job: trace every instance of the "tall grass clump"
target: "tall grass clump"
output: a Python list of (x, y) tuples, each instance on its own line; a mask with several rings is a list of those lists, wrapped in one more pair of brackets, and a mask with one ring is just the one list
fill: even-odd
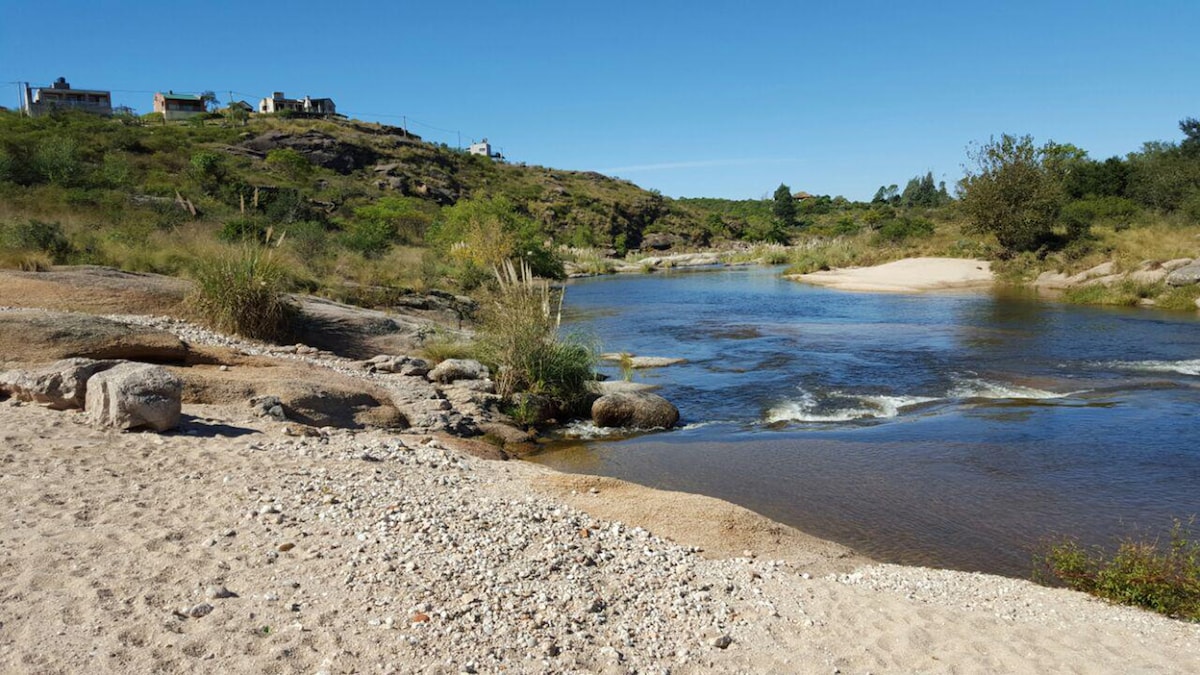
[(1108, 554), (1100, 549), (1086, 549), (1072, 538), (1049, 543), (1035, 559), (1035, 579), (1042, 582), (1055, 582), (1114, 602), (1146, 608), (1172, 617), (1200, 622), (1200, 543), (1192, 532), (1193, 518), (1185, 522), (1176, 519), (1164, 543), (1158, 538), (1147, 540), (1122, 540), (1114, 553)]
[(277, 341), (290, 337), (299, 311), (285, 294), (285, 277), (282, 267), (275, 261), (273, 248), (269, 245), (247, 244), (227, 255), (205, 258), (198, 263), (193, 272), (197, 285), (189, 303), (201, 320), (214, 329), (256, 339)]
[(587, 384), (594, 378), (595, 350), (575, 337), (560, 335), (562, 293), (552, 290), (546, 280), (535, 278), (529, 265), (523, 261), (518, 266), (506, 260), (495, 272), (496, 286), (483, 301), (480, 310), (480, 328), (476, 347), (478, 355), (495, 370), (498, 393), (509, 402), (516, 402), (518, 394), (524, 393), (544, 398), (555, 415), (572, 415), (581, 413), (589, 399)]

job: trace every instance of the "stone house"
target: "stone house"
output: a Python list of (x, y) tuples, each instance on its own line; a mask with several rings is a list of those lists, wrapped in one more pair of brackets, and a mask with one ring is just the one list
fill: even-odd
[(23, 111), (27, 114), (34, 117), (45, 115), (57, 110), (78, 110), (111, 117), (113, 111), (110, 91), (73, 89), (64, 77), (60, 77), (49, 87), (31, 88), (27, 82), (24, 86)]

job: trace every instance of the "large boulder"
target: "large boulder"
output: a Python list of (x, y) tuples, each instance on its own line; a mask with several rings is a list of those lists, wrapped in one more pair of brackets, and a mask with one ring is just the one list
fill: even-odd
[(484, 380), (490, 377), (489, 369), (480, 362), (469, 359), (445, 359), (426, 375), (430, 381), (446, 384), (460, 380)]
[(77, 357), (170, 363), (183, 363), (189, 354), (188, 346), (177, 337), (167, 331), (86, 314), (27, 309), (0, 312), (0, 360), (31, 362), (42, 362)]
[(607, 394), (597, 399), (593, 404), (591, 409), (593, 422), (599, 427), (616, 427), (642, 429), (663, 428), (670, 428), (676, 425), (679, 419), (679, 410), (662, 396), (646, 392), (623, 392)]
[(35, 402), (56, 410), (80, 409), (84, 407), (88, 379), (97, 373), (115, 366), (119, 362), (108, 360), (100, 361), (83, 358), (72, 358), (62, 360), (35, 370), (19, 370), (0, 373), (0, 393), (25, 401)]
[(1170, 272), (1166, 277), (1165, 282), (1168, 286), (1177, 287), (1200, 283), (1200, 262), (1195, 262), (1178, 268)]
[(93, 423), (120, 429), (146, 428), (160, 432), (175, 428), (180, 422), (182, 380), (163, 367), (148, 364), (127, 362), (97, 373), (87, 382), (85, 409)]

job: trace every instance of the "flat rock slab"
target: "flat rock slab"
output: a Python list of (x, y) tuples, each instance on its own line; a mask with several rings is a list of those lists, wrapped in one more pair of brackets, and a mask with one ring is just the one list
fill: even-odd
[(174, 363), (186, 361), (189, 347), (176, 336), (160, 329), (128, 324), (89, 314), (23, 309), (0, 312), (0, 361), (9, 361), (33, 363), (54, 361), (74, 357)]
[(138, 314), (177, 315), (182, 302), (193, 286), (190, 281), (154, 274), (128, 272), (101, 266), (62, 266), (43, 272), (28, 272), (0, 269), (0, 304), (13, 307), (54, 309), (52, 310), (106, 314)]
[(841, 290), (872, 292), (912, 292), (987, 287), (993, 283), (994, 279), (988, 260), (922, 257), (906, 259), (871, 267), (850, 268), (787, 276), (794, 280)]
[[(686, 363), (688, 359), (675, 357), (645, 356), (630, 356), (629, 361), (630, 367), (636, 369), (663, 367)], [(618, 362), (622, 360), (622, 354), (618, 353), (607, 353), (602, 355), (603, 360)]]

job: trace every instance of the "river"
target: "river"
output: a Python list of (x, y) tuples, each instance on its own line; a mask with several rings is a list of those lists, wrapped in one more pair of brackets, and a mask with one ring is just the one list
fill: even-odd
[[(1072, 306), (1018, 295), (983, 292), (928, 294), (880, 294), (834, 291), (783, 280), (775, 268), (747, 267), (704, 272), (593, 278), (568, 284), (564, 328), (599, 344), (603, 350), (687, 358), (686, 364), (635, 372), (634, 380), (652, 383), (682, 411), (681, 429), (621, 438), (581, 424), (533, 460), (567, 471), (612, 476), (655, 487), (712, 495), (889, 562), (1029, 576), (1033, 551), (1049, 537), (1071, 534), (1086, 544), (1111, 544), (1116, 537), (1164, 533), (1173, 520), (1200, 513), (1200, 324), (1196, 314)], [(602, 369), (611, 377), (621, 376), (611, 363)]]

